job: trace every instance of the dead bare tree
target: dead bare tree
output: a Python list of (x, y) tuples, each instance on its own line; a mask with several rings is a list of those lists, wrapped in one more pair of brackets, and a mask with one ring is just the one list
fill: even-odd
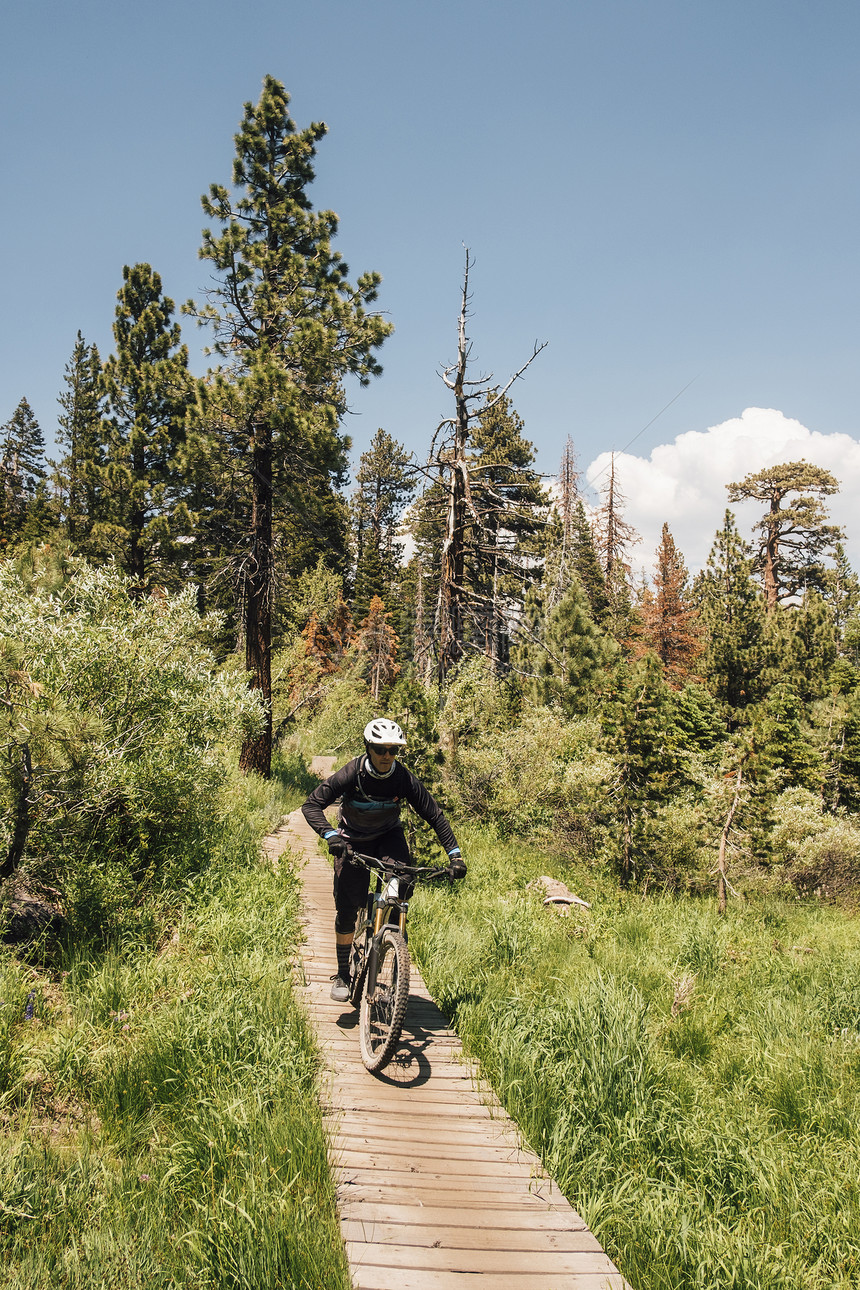
[(568, 435), (560, 465), (558, 480), (558, 498), (557, 507), (562, 526), (561, 541), (555, 564), (555, 576), (547, 591), (546, 606), (548, 610), (554, 608), (570, 585), (575, 536), (575, 516), (577, 503), (579, 499), (579, 481), (581, 473), (577, 466), (577, 458), (572, 437)]
[[(545, 346), (535, 342), (532, 354), (502, 388), (496, 388), (491, 374), (472, 379), (468, 374), (472, 346), (467, 334), (470, 301), (469, 278), (473, 261), (467, 248), (458, 326), (457, 362), (441, 370), (442, 380), (454, 396), (455, 414), (441, 422), (435, 431), (428, 456), (427, 473), (435, 481), (444, 500), (445, 513), (441, 549), (441, 571), (436, 617), (436, 638), (438, 642), (438, 672), (442, 682), (462, 656), (467, 603), (474, 600), (493, 601), (493, 596), (484, 596), (467, 586), (465, 575), (467, 527), (473, 527), (484, 552), (497, 562), (494, 567), (497, 582), (499, 548), (498, 529), (487, 523), (487, 511), (476, 498), (473, 483), (475, 464), (468, 452), (474, 424), (503, 401), (507, 393)], [(503, 503), (504, 499), (490, 497), (490, 501)]]

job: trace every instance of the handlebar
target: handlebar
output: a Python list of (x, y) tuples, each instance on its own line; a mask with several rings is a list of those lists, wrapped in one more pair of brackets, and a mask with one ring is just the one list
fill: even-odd
[(384, 877), (404, 877), (413, 880), (422, 879), (427, 882), (437, 878), (450, 876), (448, 867), (417, 866), (388, 857), (375, 857), (366, 855), (351, 849), (346, 854), (347, 860), (353, 863), (357, 862), (370, 870), (376, 871)]

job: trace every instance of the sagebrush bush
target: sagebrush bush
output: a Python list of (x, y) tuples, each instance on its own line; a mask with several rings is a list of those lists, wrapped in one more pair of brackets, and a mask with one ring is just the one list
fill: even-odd
[(792, 788), (781, 793), (773, 805), (770, 843), (773, 859), (783, 865), (786, 880), (803, 895), (815, 895), (829, 899), (839, 897), (853, 904), (860, 898), (860, 829), (853, 818), (844, 814), (826, 815), (821, 796), (803, 788)]
[(506, 834), (536, 838), (560, 829), (581, 851), (593, 843), (612, 776), (612, 760), (601, 750), (598, 724), (586, 718), (568, 721), (554, 708), (527, 709), (516, 725), (502, 732), (497, 730), (475, 735), (470, 745), (459, 745), (452, 769), (451, 790), (464, 814), (487, 816)]
[(136, 599), (127, 580), (115, 570), (74, 562), (68, 580), (58, 588), (43, 589), (38, 582), (26, 583), (9, 563), (0, 567), (0, 668), (11, 699), (6, 711), (0, 772), (0, 816), (9, 848), (19, 842), (14, 860), (31, 879), (62, 890), (70, 918), (93, 930), (114, 924), (117, 908), (131, 904), (134, 890), (168, 867), (175, 876), (200, 863), (219, 828), (222, 793), (231, 776), (234, 757), (227, 745), (238, 745), (243, 733), (260, 725), (261, 709), (241, 674), (219, 675), (205, 640), (211, 624), (199, 617), (194, 591)]

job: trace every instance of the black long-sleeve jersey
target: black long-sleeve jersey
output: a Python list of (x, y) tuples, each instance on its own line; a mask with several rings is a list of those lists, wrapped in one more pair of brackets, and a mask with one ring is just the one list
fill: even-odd
[(401, 804), (406, 801), (419, 816), (433, 827), (443, 848), (449, 852), (458, 846), (449, 822), (439, 805), (419, 780), (398, 761), (394, 765), (391, 775), (385, 778), (376, 777), (367, 770), (365, 755), (351, 761), (317, 787), (302, 806), (302, 812), (313, 829), (321, 836), (332, 828), (323, 811), (341, 798), (339, 822), (346, 836), (359, 843), (378, 837), (399, 823)]

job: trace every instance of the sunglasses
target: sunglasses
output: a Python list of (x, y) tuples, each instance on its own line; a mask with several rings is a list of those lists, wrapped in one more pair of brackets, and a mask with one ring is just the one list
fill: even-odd
[(377, 745), (372, 745), (371, 750), (379, 755), (389, 755), (396, 756), (401, 750), (401, 748), (397, 746)]

